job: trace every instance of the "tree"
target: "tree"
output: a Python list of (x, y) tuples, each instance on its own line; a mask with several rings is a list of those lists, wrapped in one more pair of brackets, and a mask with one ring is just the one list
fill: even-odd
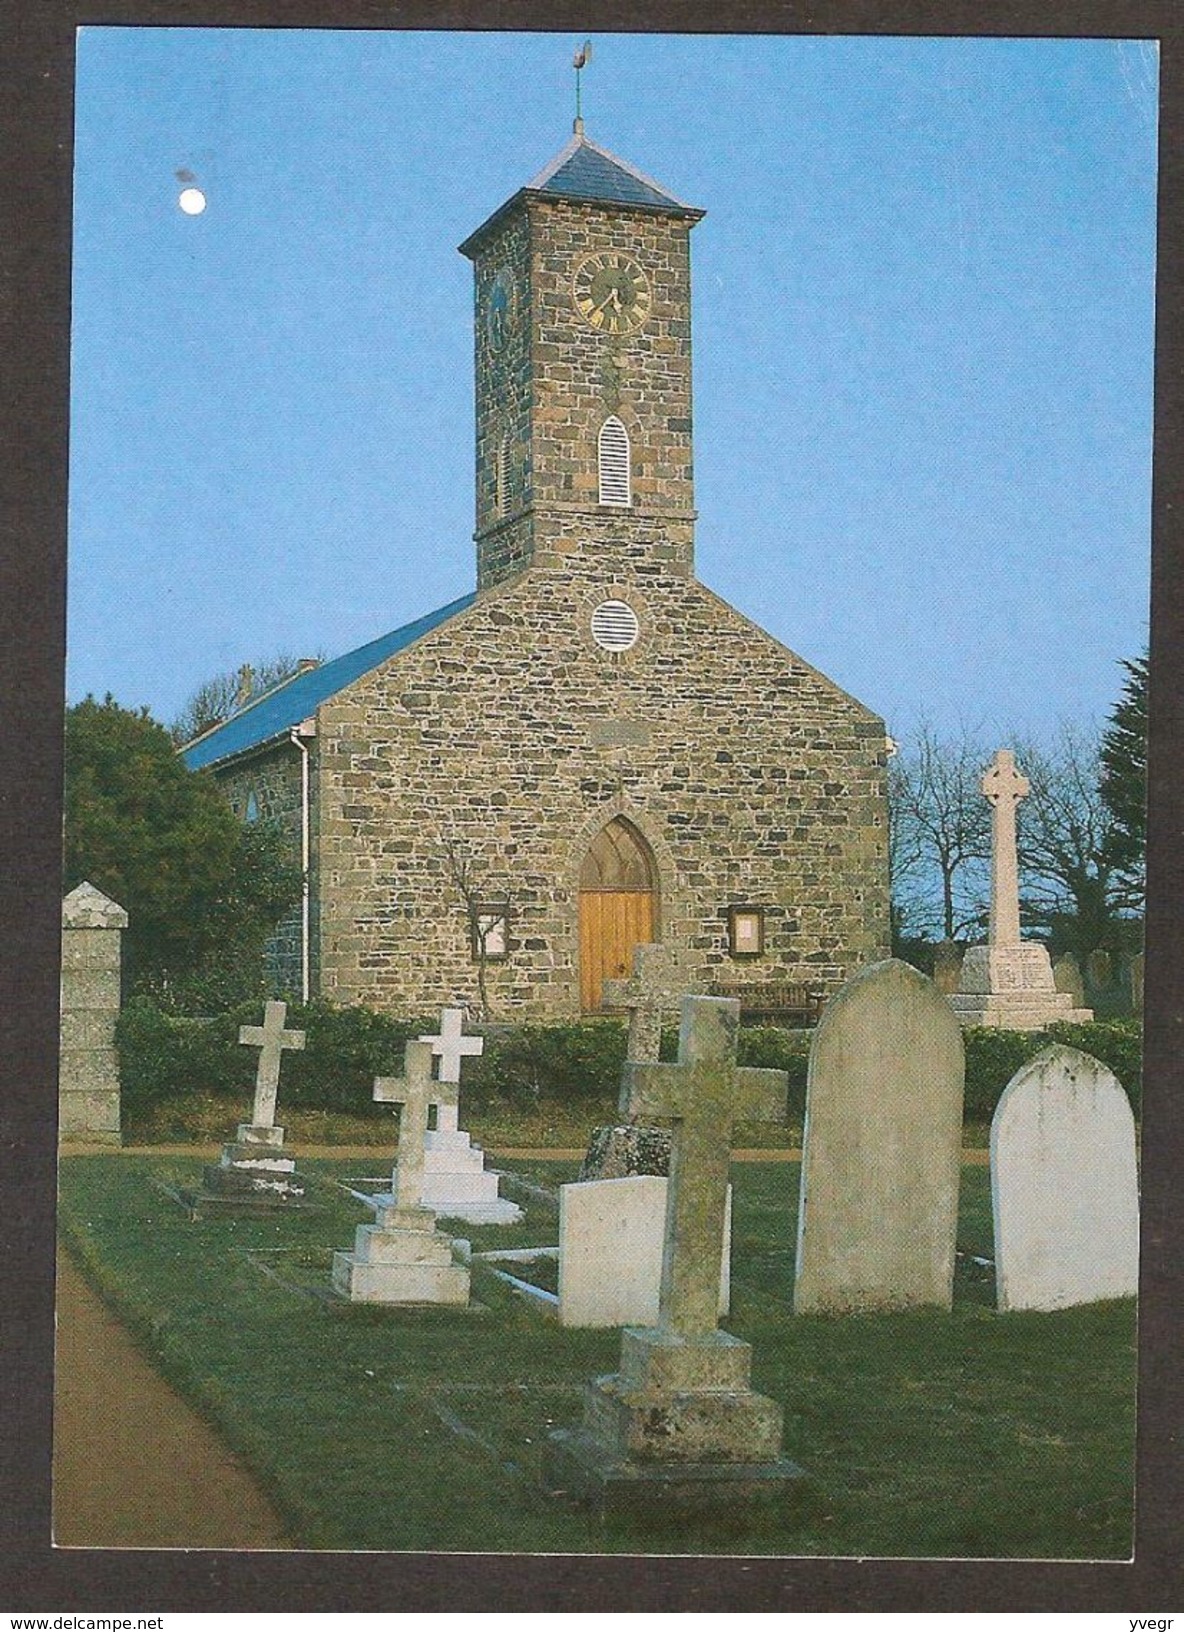
[(208, 773), (190, 773), (177, 754), (169, 733), (146, 712), (121, 709), (109, 695), (101, 705), (91, 697), (66, 711), (65, 884), (67, 891), (85, 879), (120, 903), (130, 914), (125, 943), (129, 980), (139, 987), (216, 990), (225, 997), (253, 995), (262, 986), (262, 944), (279, 919), (300, 898), (301, 872), (289, 861), (283, 837), (269, 824), (240, 825)]
[(1030, 927), (1047, 932), (1053, 951), (1071, 951), (1081, 960), (1094, 950), (1127, 951), (1137, 931), (1142, 895), (1118, 865), (1115, 843), (1115, 821), (1102, 796), (1101, 746), (1097, 737), (1065, 725), (1049, 748), (1015, 739), (1014, 749), (1018, 766), (1030, 782), (1031, 791), (1018, 810), (1018, 844), (1022, 915)]
[(187, 744), (206, 731), (222, 723), (242, 707), (306, 667), (323, 661), (323, 653), (312, 659), (296, 658), (285, 652), (255, 667), (245, 664), (236, 670), (224, 672), (203, 683), (191, 696), (169, 728), (173, 742), (179, 746)]
[(1102, 738), (1100, 796), (1112, 819), (1111, 842), (1114, 864), (1142, 895), (1145, 873), (1149, 662), (1146, 656), (1122, 663), (1127, 676)]
[(483, 884), (479, 866), (461, 838), (452, 833), (441, 836), (440, 845), (448, 876), (461, 898), (465, 910), (471, 945), (475, 951), (481, 1020), (489, 1020), (492, 1013), (487, 987), (487, 968), (490, 956), (489, 943), (492, 934), (506, 932), (505, 920), (489, 910), (490, 894)]
[(922, 723), (911, 743), (896, 754), (889, 764), (889, 832), (894, 924), (898, 938), (908, 942), (922, 936), (953, 940), (969, 935), (983, 920), (990, 850), (990, 813), (979, 786), (987, 756), (980, 741), (965, 728), (948, 741), (942, 741), (928, 723)]

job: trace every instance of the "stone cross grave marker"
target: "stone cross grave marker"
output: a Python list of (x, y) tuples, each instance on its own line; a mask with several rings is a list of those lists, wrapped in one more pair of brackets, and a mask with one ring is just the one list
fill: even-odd
[(471, 1279), (468, 1268), (454, 1262), (451, 1238), (437, 1229), (434, 1211), (424, 1203), (425, 1154), (430, 1106), (438, 1101), (438, 1085), (432, 1078), (432, 1050), (429, 1042), (412, 1040), (406, 1042), (403, 1077), (374, 1079), (373, 1100), (399, 1106), (398, 1151), (391, 1196), (376, 1198), (376, 1221), (356, 1229), (354, 1251), (334, 1253), (331, 1280), (335, 1291), (352, 1302), (400, 1305), (431, 1304), (468, 1305)]
[(1017, 841), (1017, 808), (1030, 791), (1030, 783), (1018, 769), (1011, 749), (1000, 748), (981, 778), (980, 789), (992, 809), (990, 914), (987, 944), (968, 948), (963, 960), (958, 988), (949, 999), (962, 1025), (1036, 1030), (1056, 1020), (1078, 1021), (1092, 1019), (1091, 1012), (1074, 1007), (1071, 995), (1057, 989), (1047, 948), (1040, 942), (1022, 940), (1020, 922)]
[(437, 1085), (431, 1075), (433, 1052), (428, 1040), (420, 1039), (406, 1043), (404, 1076), (399, 1078), (375, 1078), (372, 1095), (376, 1102), (399, 1104), (399, 1124), (396, 1195), (399, 1210), (422, 1206), (426, 1140), (430, 1105), (438, 1104)]
[[(441, 1013), (440, 1032), (434, 1036), (420, 1036), (419, 1041), (430, 1045), (432, 1056), (439, 1059), (438, 1081), (442, 1084), (459, 1084), (462, 1057), (479, 1056), (483, 1053), (484, 1041), (480, 1036), (463, 1035), (464, 1010), (457, 1008), (445, 1008)], [(437, 1101), (437, 1129), (441, 1132), (456, 1133), (459, 1127), (459, 1108), (458, 1093), (442, 1094)]]
[(992, 860), (989, 926), (988, 940), (991, 946), (1015, 946), (1021, 943), (1020, 929), (1016, 814), (1018, 805), (1030, 792), (1030, 783), (1017, 769), (1012, 750), (1000, 748), (984, 773), (980, 786), (992, 810)]
[(657, 1062), (659, 1058), (663, 1014), (677, 1007), (683, 994), (683, 984), (676, 960), (668, 948), (660, 944), (638, 944), (634, 951), (634, 970), (631, 978), (605, 980), (602, 987), (602, 1000), (606, 1007), (627, 1009), (630, 1015), (626, 1058), (631, 1062)]
[(1135, 1123), (1128, 1096), (1110, 1070), (1092, 1057), (1063, 1045), (1051, 1045), (1019, 1069), (1000, 1097), (990, 1132), (990, 1156), (998, 1306), (1002, 1310), (1051, 1310), (1104, 1299), (1133, 1295), (1137, 1291), (1139, 1227)]
[(239, 1044), (260, 1047), (252, 1119), (252, 1127), (270, 1129), (274, 1127), (282, 1049), (302, 1050), (305, 1046), (306, 1032), (284, 1028), (286, 1002), (271, 1000), (266, 1003), (263, 1026), (247, 1025), (240, 1027)]
[(930, 1305), (951, 1308), (960, 1174), (964, 1055), (960, 1026), (947, 1000), (925, 976), (900, 960), (889, 960), (867, 967), (847, 983), (830, 1003), (814, 1035), (809, 1062), (794, 1293), (795, 1314), (838, 1313)]
[(735, 1123), (783, 1120), (787, 1110), (787, 1075), (782, 1071), (736, 1066), (739, 1003), (735, 1000), (687, 996), (682, 1003), (678, 1062), (625, 1064), (620, 1108), (631, 1115), (670, 1117), (674, 1123), (660, 1295), (659, 1329), (682, 1339), (715, 1332), (718, 1318), (719, 1272), (724, 1236), (731, 1135)]
[(731, 1130), (738, 1121), (778, 1120), (785, 1116), (788, 1082), (785, 1072), (737, 1067), (736, 1051), (740, 1004), (733, 999), (687, 996), (682, 999), (678, 1063), (628, 1062), (622, 1076), (621, 1111), (670, 1118), (673, 1123), (671, 1170), (666, 1192), (665, 1229), (656, 1327), (627, 1327), (622, 1331), (620, 1371), (588, 1384), (582, 1426), (550, 1434), (543, 1476), (548, 1489), (591, 1497), (605, 1506), (630, 1503), (736, 1507), (771, 1496), (780, 1501), (802, 1471), (781, 1455), (782, 1408), (750, 1387), (752, 1346), (717, 1327), (721, 1262), (724, 1243)]

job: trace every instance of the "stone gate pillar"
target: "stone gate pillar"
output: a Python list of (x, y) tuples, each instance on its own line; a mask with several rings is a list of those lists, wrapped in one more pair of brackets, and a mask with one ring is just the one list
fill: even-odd
[(64, 898), (62, 913), (61, 1024), (59, 1080), (59, 1141), (120, 1144), (120, 1085), (114, 1033), (120, 1006), (121, 936), (129, 921), (126, 911), (86, 881)]

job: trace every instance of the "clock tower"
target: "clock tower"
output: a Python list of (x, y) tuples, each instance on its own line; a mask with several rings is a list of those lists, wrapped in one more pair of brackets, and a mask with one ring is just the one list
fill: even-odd
[(574, 137), (545, 169), (512, 197), (460, 246), (475, 270), (476, 457), (476, 532), (479, 591), (534, 565), (592, 569), (620, 578), (646, 566), (683, 576), (693, 575), (693, 509), (689, 232), (704, 212), (683, 204), (639, 171), (587, 140), (578, 120)]

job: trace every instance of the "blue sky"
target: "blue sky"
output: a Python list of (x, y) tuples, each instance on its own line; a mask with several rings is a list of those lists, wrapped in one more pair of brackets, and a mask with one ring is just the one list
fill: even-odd
[[(1157, 57), (1150, 42), (622, 35), (597, 37), (583, 87), (587, 134), (708, 213), (692, 235), (698, 576), (906, 735), (917, 718), (1042, 737), (1063, 720), (1100, 722), (1120, 689), (1119, 661), (1145, 647), (1149, 571)], [(68, 671), (71, 700), (94, 691), (169, 720), (207, 677), (280, 652), (336, 656), (473, 587), (472, 271), (455, 246), (561, 148), (572, 130), (574, 35), (86, 28), (79, 34), (73, 306)], [(208, 198), (200, 217), (180, 212), (178, 171), (191, 171)]]

